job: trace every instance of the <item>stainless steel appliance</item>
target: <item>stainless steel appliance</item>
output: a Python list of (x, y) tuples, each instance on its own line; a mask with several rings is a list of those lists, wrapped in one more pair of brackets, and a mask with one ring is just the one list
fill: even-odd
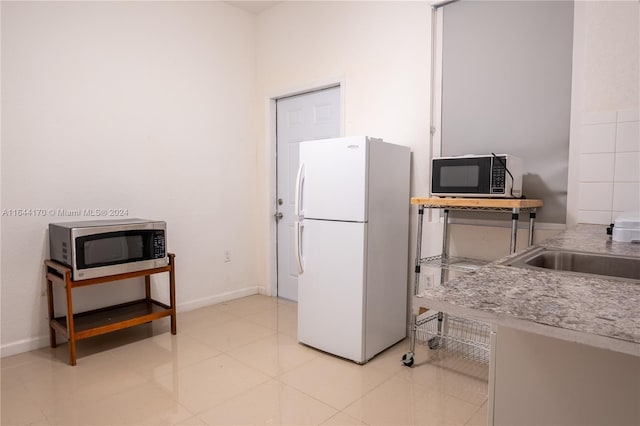
[(130, 272), (164, 266), (169, 262), (166, 247), (166, 222), (132, 218), (128, 219), (84, 221), (49, 224), (50, 258), (72, 268), (72, 280), (81, 280)]

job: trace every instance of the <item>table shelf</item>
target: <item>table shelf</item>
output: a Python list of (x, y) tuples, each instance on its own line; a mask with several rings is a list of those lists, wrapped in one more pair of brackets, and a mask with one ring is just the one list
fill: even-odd
[[(442, 317), (435, 313), (423, 318), (417, 320), (415, 325), (418, 340), (425, 343), (431, 349), (437, 349), (446, 351), (463, 358), (482, 363), (488, 363), (489, 359), (490, 343), (490, 326), (487, 324), (458, 317), (452, 316), (446, 316)], [(441, 326), (438, 321), (447, 321)]]
[[(149, 322), (164, 317), (171, 315), (171, 307), (154, 300), (141, 299), (139, 300), (108, 307), (85, 312), (74, 314), (74, 319), (75, 339), (79, 340), (137, 325)], [(51, 325), (58, 331), (64, 334), (67, 334), (67, 325), (66, 316), (62, 316), (54, 319)]]

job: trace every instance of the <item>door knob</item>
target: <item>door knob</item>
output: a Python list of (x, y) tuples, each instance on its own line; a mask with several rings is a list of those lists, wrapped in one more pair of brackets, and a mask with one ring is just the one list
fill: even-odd
[(281, 212), (276, 212), (274, 215), (275, 219), (278, 220), (282, 219), (283, 217), (283, 213)]

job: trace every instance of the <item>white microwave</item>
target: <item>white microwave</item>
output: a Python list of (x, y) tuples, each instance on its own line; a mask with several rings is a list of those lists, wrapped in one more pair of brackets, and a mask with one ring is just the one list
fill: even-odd
[(489, 154), (485, 155), (471, 155), (444, 157), (436, 157), (432, 159), (431, 178), (431, 195), (436, 196), (459, 197), (522, 198), (522, 188), (523, 164), (521, 158), (508, 154)]

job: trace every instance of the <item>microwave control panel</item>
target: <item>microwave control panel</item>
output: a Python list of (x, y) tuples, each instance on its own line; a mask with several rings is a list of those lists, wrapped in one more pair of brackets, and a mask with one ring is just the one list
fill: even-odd
[(153, 238), (153, 258), (158, 259), (166, 257), (166, 244), (165, 235), (164, 231), (155, 231)]
[(491, 194), (504, 194), (506, 186), (506, 157), (497, 157), (492, 159), (491, 186)]

